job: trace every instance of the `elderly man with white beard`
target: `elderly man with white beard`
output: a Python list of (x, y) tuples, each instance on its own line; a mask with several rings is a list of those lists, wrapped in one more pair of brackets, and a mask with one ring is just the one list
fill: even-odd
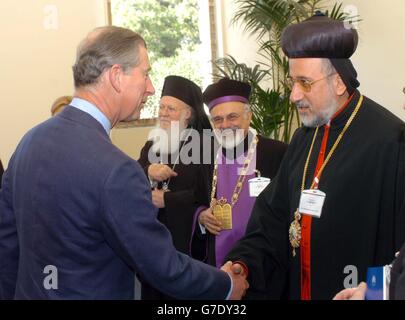
[[(200, 144), (204, 141), (202, 137), (204, 133), (209, 137), (212, 129), (207, 115), (204, 110), (201, 89), (193, 82), (183, 77), (171, 75), (165, 78), (159, 105), (159, 122), (158, 127), (151, 136), (152, 140), (147, 142), (141, 151), (139, 162), (150, 180), (152, 189), (152, 200), (155, 206), (159, 208), (158, 219), (169, 229), (176, 249), (186, 254), (190, 254), (190, 240), (194, 213), (197, 207), (206, 201), (208, 197), (208, 183), (207, 172), (210, 168), (209, 164), (203, 164)], [(142, 286), (142, 300), (157, 300), (174, 299), (164, 295), (143, 281)], [(198, 258), (198, 242), (193, 242), (195, 257)]]
[(211, 119), (220, 146), (214, 153), (214, 162), (210, 177), (210, 196), (205, 205), (198, 208), (195, 215), (195, 238), (206, 238), (206, 260), (209, 264), (219, 267), (223, 264), (224, 257), (236, 242), (244, 235), (253, 205), (258, 195), (271, 180), (275, 177), (287, 147), (284, 143), (260, 136), (250, 125), (252, 115), (249, 104), (249, 100), (251, 88), (249, 84), (226, 78), (219, 81), (207, 87), (203, 94), (204, 102), (209, 107)]

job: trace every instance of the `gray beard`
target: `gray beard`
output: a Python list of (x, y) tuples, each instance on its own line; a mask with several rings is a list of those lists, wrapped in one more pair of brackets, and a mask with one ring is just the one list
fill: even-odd
[(324, 125), (328, 123), (336, 112), (337, 110), (337, 101), (333, 101), (326, 110), (324, 110), (318, 114), (317, 115), (307, 116), (309, 117), (299, 115), (301, 121), (305, 127), (311, 127), (309, 128), (319, 127)]

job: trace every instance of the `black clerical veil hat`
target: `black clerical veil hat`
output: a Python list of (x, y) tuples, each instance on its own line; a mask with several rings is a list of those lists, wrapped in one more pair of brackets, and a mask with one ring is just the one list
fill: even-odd
[(245, 103), (249, 103), (251, 88), (249, 84), (236, 80), (232, 80), (228, 78), (222, 78), (217, 82), (208, 86), (203, 94), (203, 101), (208, 107), (211, 112), (213, 107), (219, 104), (226, 102), (237, 101)]
[(180, 76), (171, 75), (166, 77), (164, 83), (162, 91), (161, 97), (166, 96), (171, 96), (176, 98), (182, 101), (191, 107), (194, 111), (194, 117), (191, 118), (189, 125), (198, 131), (202, 132), (202, 129), (212, 129), (207, 115), (204, 110), (202, 94), (200, 87), (190, 80)]
[(353, 65), (349, 59), (356, 50), (358, 43), (358, 35), (356, 30), (351, 28), (349, 24), (346, 24), (342, 21), (334, 20), (317, 11), (314, 16), (302, 22), (290, 25), (284, 29), (281, 38), (281, 45), (284, 52), (289, 58), (328, 58), (339, 74), (346, 86), (349, 93), (352, 93), (360, 84), (357, 79), (357, 73)]

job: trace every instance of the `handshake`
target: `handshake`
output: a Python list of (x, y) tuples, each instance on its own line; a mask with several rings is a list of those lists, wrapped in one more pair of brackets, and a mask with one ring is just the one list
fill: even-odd
[(229, 300), (239, 300), (245, 295), (246, 291), (249, 287), (249, 283), (246, 279), (247, 275), (244, 270), (241, 264), (237, 263), (232, 263), (232, 261), (227, 261), (221, 268), (221, 270), (227, 272), (232, 279), (233, 286), (232, 291), (229, 297)]

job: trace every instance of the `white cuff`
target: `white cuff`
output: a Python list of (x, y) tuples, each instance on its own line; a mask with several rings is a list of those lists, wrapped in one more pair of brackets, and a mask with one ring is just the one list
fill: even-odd
[(206, 229), (202, 224), (198, 222), (200, 229), (202, 234), (206, 234)]

